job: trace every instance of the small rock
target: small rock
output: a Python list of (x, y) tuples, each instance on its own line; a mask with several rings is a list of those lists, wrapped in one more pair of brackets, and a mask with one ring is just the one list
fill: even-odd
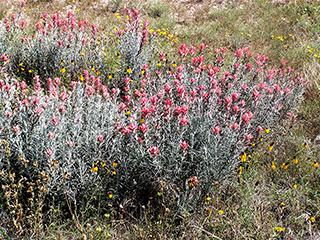
[(316, 146), (320, 146), (320, 135), (318, 135), (315, 139), (313, 143), (315, 147)]

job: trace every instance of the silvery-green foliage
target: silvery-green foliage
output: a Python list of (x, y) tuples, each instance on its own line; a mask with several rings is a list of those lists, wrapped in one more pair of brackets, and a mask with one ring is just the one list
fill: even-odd
[[(37, 163), (39, 170), (48, 172), (50, 179), (47, 188), (51, 194), (67, 192), (69, 196), (74, 196), (78, 193), (83, 193), (93, 188), (98, 184), (99, 178), (97, 174), (91, 171), (95, 162), (99, 161), (101, 151), (97, 137), (103, 133), (108, 140), (113, 134), (116, 111), (114, 103), (100, 95), (88, 95), (85, 89), (76, 84), (71, 92), (51, 90), (51, 95), (46, 95), (43, 90), (39, 89), (28, 96), (25, 90), (20, 89), (18, 81), (7, 80), (4, 86), (10, 86), (8, 93), (3, 86), (1, 93), (1, 140), (8, 140), (11, 153), (8, 166), (4, 150), (1, 154), (1, 170), (9, 168), (19, 176), (27, 177), (28, 181), (33, 181), (35, 177), (33, 164)], [(18, 161), (20, 156), (30, 162), (25, 166)], [(19, 130), (14, 130), (17, 125)]]
[(16, 20), (11, 22), (10, 29), (6, 31), (8, 23), (4, 22), (1, 31), (1, 39), (5, 39), (6, 47), (0, 49), (2, 54), (6, 54), (9, 58), (8, 70), (23, 78), (29, 85), (32, 81), (32, 77), (36, 74), (42, 79), (50, 77), (62, 76), (70, 81), (79, 79), (80, 75), (84, 69), (88, 69), (103, 79), (107, 79), (108, 71), (106, 61), (105, 51), (108, 41), (108, 37), (98, 35), (98, 29), (95, 24), (89, 25), (88, 20), (81, 21), (77, 21), (70, 10), (67, 17), (63, 18), (59, 12), (51, 17), (44, 13), (40, 22), (32, 27), (36, 29), (33, 35), (27, 34), (24, 25)]
[(120, 77), (122, 81), (126, 77), (132, 79), (138, 79), (141, 74), (142, 66), (148, 63), (153, 56), (155, 56), (154, 52), (155, 48), (153, 41), (156, 32), (150, 33), (149, 30), (149, 21), (145, 20), (143, 24), (139, 17), (139, 13), (136, 9), (132, 11), (128, 9), (127, 11), (129, 22), (124, 30), (118, 30), (118, 36), (119, 40), (118, 45), (120, 61)]

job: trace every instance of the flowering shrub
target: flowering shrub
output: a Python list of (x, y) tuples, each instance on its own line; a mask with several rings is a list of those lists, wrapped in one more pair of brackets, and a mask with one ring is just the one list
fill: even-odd
[[(20, 185), (19, 193), (25, 193), (28, 198), (44, 194), (59, 195), (65, 194), (73, 200), (90, 192), (92, 188), (99, 187), (111, 202), (118, 203), (126, 198), (132, 198), (137, 201), (143, 200), (146, 194), (153, 195), (163, 183), (174, 192), (174, 196), (179, 213), (189, 211), (210, 191), (213, 182), (225, 180), (246, 157), (246, 149), (268, 132), (275, 135), (288, 123), (295, 119), (293, 112), (300, 102), (306, 85), (303, 79), (290, 68), (285, 68), (285, 62), (277, 69), (268, 69), (268, 57), (255, 55), (246, 50), (237, 50), (234, 54), (234, 62), (229, 66), (224, 65), (226, 49), (215, 49), (216, 58), (212, 65), (207, 63), (205, 57), (205, 44), (200, 44), (199, 49), (182, 44), (179, 51), (181, 58), (179, 65), (170, 70), (165, 52), (159, 54), (161, 64), (147, 64), (151, 48), (144, 48), (148, 35), (148, 22), (139, 30), (140, 23), (137, 12), (128, 11), (130, 23), (124, 31), (119, 31), (121, 59), (120, 83), (114, 84), (119, 87), (108, 87), (92, 72), (78, 68), (78, 72), (70, 68), (70, 73), (80, 73), (80, 81), (72, 81), (68, 87), (60, 86), (61, 78), (48, 78), (45, 87), (42, 83), (46, 80), (37, 76), (33, 78), (34, 90), (28, 91), (24, 81), (19, 82), (5, 73), (0, 81), (0, 137), (2, 141), (0, 156), (0, 182), (5, 193), (7, 207), (16, 213), (14, 202), (18, 204), (22, 200), (9, 193), (10, 185)], [(71, 13), (64, 25), (59, 26), (57, 15), (53, 24), (45, 24), (46, 29), (52, 26), (53, 35), (64, 39), (57, 43), (51, 42), (41, 24), (37, 25), (37, 37), (31, 39), (35, 45), (26, 45), (30, 54), (45, 41), (52, 43), (55, 48), (48, 48), (54, 57), (71, 61), (78, 54), (64, 44), (71, 42), (76, 49), (82, 49), (84, 37), (73, 39), (74, 35), (62, 34), (64, 26), (72, 32), (76, 26)], [(94, 48), (88, 48), (88, 56), (96, 57), (97, 44)], [(59, 61), (54, 59), (50, 67), (61, 69)], [(33, 184), (40, 190), (34, 195), (29, 185)], [(18, 205), (20, 214), (17, 218), (25, 213), (22, 206)], [(93, 43), (98, 44), (93, 27)], [(8, 60), (6, 55), (3, 60), (4, 67)], [(37, 69), (44, 65), (36, 65)], [(79, 35), (85, 34), (80, 30)]]
[(3, 28), (1, 32), (1, 38), (5, 44), (0, 44), (6, 46), (2, 49), (0, 46), (1, 54), (9, 55), (10, 61), (7, 65), (8, 69), (26, 81), (28, 85), (32, 82), (32, 78), (36, 73), (42, 80), (50, 77), (61, 76), (66, 80), (76, 80), (83, 79), (80, 74), (85, 69), (89, 69), (92, 74), (99, 75), (104, 79), (108, 79), (109, 74), (107, 69), (105, 52), (107, 41), (107, 37), (98, 35), (98, 27), (94, 24), (90, 25), (88, 20), (81, 21), (77, 21), (71, 10), (69, 10), (65, 19), (59, 11), (51, 16), (44, 12), (41, 19), (34, 27), (35, 30), (32, 36), (27, 32), (26, 20), (21, 20), (22, 16), (21, 14), (16, 15), (12, 13), (11, 19), (5, 18), (3, 22)]

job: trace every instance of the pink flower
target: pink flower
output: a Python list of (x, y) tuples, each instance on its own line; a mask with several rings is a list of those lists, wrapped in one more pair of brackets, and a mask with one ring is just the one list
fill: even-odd
[(5, 85), (5, 89), (8, 93), (11, 89), (11, 85), (7, 84)]
[(169, 92), (171, 92), (171, 88), (172, 89), (167, 83), (164, 85), (166, 91)]
[(131, 132), (134, 132), (137, 127), (136, 124), (133, 124), (131, 123), (128, 128)]
[(185, 153), (187, 148), (188, 148), (188, 143), (186, 141), (182, 141), (184, 142), (181, 142), (180, 146), (183, 150)]
[(191, 177), (188, 181), (190, 187), (196, 186), (199, 181), (198, 180), (196, 176), (192, 176), (194, 177)]
[(151, 103), (154, 105), (156, 105), (158, 97), (157, 96), (157, 95), (153, 96), (151, 98)]
[(140, 99), (140, 102), (142, 106), (145, 106), (149, 100), (145, 97), (144, 97)]
[(9, 111), (8, 112), (7, 110), (6, 115), (9, 119), (12, 115), (13, 114)]
[(36, 23), (36, 26), (37, 30), (41, 30), (41, 23), (37, 22), (39, 23)]
[(19, 132), (20, 131), (20, 127), (18, 125), (14, 127), (13, 130), (15, 132)]
[(218, 135), (220, 135), (219, 132), (223, 130), (221, 129), (220, 129), (218, 125), (216, 126), (213, 128), (212, 128), (214, 132)]
[(63, 105), (61, 105), (58, 110), (59, 110), (60, 113), (62, 113), (66, 112), (66, 107)]
[(204, 43), (201, 43), (199, 47), (200, 48), (200, 52), (203, 52), (204, 51), (206, 46), (205, 45)]
[(238, 113), (240, 110), (239, 106), (234, 106), (233, 109), (235, 113)]
[(261, 84), (260, 83), (258, 87), (261, 89), (265, 88), (266, 86), (267, 88), (267, 83), (263, 82)]
[(50, 138), (53, 139), (54, 138), (54, 134), (51, 132), (50, 132), (46, 135)]
[(234, 124), (230, 127), (233, 129), (237, 130), (239, 125), (236, 123), (232, 123)]
[(225, 99), (225, 104), (228, 109), (232, 104), (232, 98), (229, 96), (228, 95)]
[(281, 90), (280, 86), (278, 85), (274, 85), (274, 88), (275, 92), (280, 92)]
[(184, 115), (180, 120), (179, 118), (180, 123), (178, 124), (182, 125), (187, 126), (187, 117)]
[(23, 19), (21, 22), (21, 27), (23, 28), (26, 24), (26, 23)]
[(73, 142), (71, 141), (67, 141), (67, 145), (71, 147), (73, 147)]
[(103, 139), (103, 135), (99, 135), (97, 138), (100, 143), (103, 142), (104, 138)]
[(258, 134), (262, 134), (260, 133), (264, 130), (263, 129), (260, 125), (257, 129)]
[(252, 136), (251, 134), (246, 134), (246, 139), (250, 141), (253, 137)]
[(242, 118), (242, 119), (244, 123), (248, 123), (250, 120), (250, 119), (247, 113), (243, 115)]
[(125, 127), (124, 126), (121, 130), (122, 134), (123, 132), (125, 136), (126, 134), (131, 132), (129, 128)]
[(150, 148), (150, 154), (153, 156), (157, 156), (158, 152), (159, 153), (158, 149), (159, 148), (154, 146)]
[(291, 93), (289, 88), (285, 88), (284, 91), (284, 93), (289, 94)]
[(43, 109), (41, 108), (37, 108), (36, 110), (36, 114), (39, 115), (41, 115), (43, 113)]
[(196, 51), (196, 48), (193, 46), (191, 46), (189, 52), (190, 50), (191, 55), (194, 55)]
[(27, 86), (25, 82), (23, 80), (20, 85), (20, 87), (22, 90), (26, 89)]
[(146, 133), (148, 128), (146, 124), (144, 123), (142, 123), (139, 127), (141, 132), (144, 134)]
[(47, 152), (46, 150), (46, 155), (48, 156), (52, 156), (53, 155), (53, 151), (52, 150), (48, 150)]
[(232, 93), (232, 96), (233, 100), (238, 100), (239, 98), (239, 94), (235, 92), (236, 93)]
[(235, 54), (236, 57), (239, 58), (241, 57), (243, 53), (241, 49), (240, 49), (236, 51)]
[(51, 120), (50, 121), (54, 126), (55, 124), (55, 126), (59, 124), (59, 121), (57, 117), (53, 116)]

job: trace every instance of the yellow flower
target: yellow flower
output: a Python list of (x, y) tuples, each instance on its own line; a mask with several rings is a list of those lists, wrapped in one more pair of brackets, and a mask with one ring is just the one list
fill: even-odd
[(263, 137), (262, 137), (259, 139), (261, 143), (263, 141)]
[(207, 195), (206, 194), (205, 200), (208, 201), (210, 200), (210, 197)]
[(139, 122), (142, 123), (145, 121), (142, 117)]
[(317, 168), (318, 166), (318, 164), (315, 160), (313, 163), (313, 167)]
[(80, 77), (80, 81), (83, 81), (84, 79), (85, 78), (81, 75)]
[(116, 175), (116, 171), (114, 171), (110, 174), (115, 175)]
[(177, 67), (177, 65), (174, 61), (173, 66), (173, 67)]
[(105, 214), (104, 217), (109, 218), (110, 216), (110, 214)]
[(105, 162), (101, 162), (101, 166), (104, 167), (106, 166), (106, 163)]
[(281, 202), (280, 206), (281, 204), (281, 206), (285, 206), (285, 203)]
[(95, 71), (95, 68), (93, 67), (90, 69), (93, 71)]
[(93, 173), (94, 172), (97, 172), (98, 171), (98, 167), (96, 166), (92, 168)]
[(108, 196), (110, 198), (110, 200), (113, 196), (110, 192)]
[(255, 145), (255, 143), (250, 144), (254, 147)]
[(270, 131), (268, 128), (264, 130), (265, 133), (269, 133)]
[(131, 112), (128, 110), (126, 113), (129, 115)]
[(23, 71), (26, 69), (22, 68), (20, 69)]
[(32, 73), (32, 70), (27, 71), (30, 73)]
[(112, 75), (109, 75), (108, 78), (111, 79), (112, 77)]
[(241, 176), (242, 172), (242, 166), (240, 166), (238, 170), (238, 174), (240, 174)]
[(102, 229), (99, 227), (97, 227), (96, 230), (98, 232), (102, 232)]
[(132, 71), (131, 67), (130, 69), (129, 67), (127, 70), (127, 74), (128, 72), (130, 74)]
[(59, 70), (61, 71), (59, 72), (63, 72), (63, 74), (66, 70), (67, 69), (63, 68)]
[(219, 214), (222, 215), (224, 214), (224, 211), (223, 210), (219, 210)]
[(315, 218), (313, 217), (311, 217), (310, 220), (311, 222), (315, 222)]
[(271, 169), (274, 170), (276, 169), (274, 168), (276, 168), (274, 164), (272, 164)]
[(280, 227), (276, 227), (275, 230), (278, 232), (282, 232), (284, 230)]
[(159, 61), (158, 60), (157, 66), (161, 66), (161, 62)]
[(285, 162), (287, 163), (283, 163), (282, 168), (286, 170), (288, 168), (289, 162)]
[(241, 156), (241, 161), (244, 162), (245, 162), (247, 157), (246, 153), (243, 153)]
[(296, 183), (293, 187), (295, 190), (297, 187)]
[(115, 162), (114, 162), (111, 164), (115, 167), (117, 167), (117, 163)]
[(307, 148), (308, 146), (306, 142), (303, 144), (303, 148)]

